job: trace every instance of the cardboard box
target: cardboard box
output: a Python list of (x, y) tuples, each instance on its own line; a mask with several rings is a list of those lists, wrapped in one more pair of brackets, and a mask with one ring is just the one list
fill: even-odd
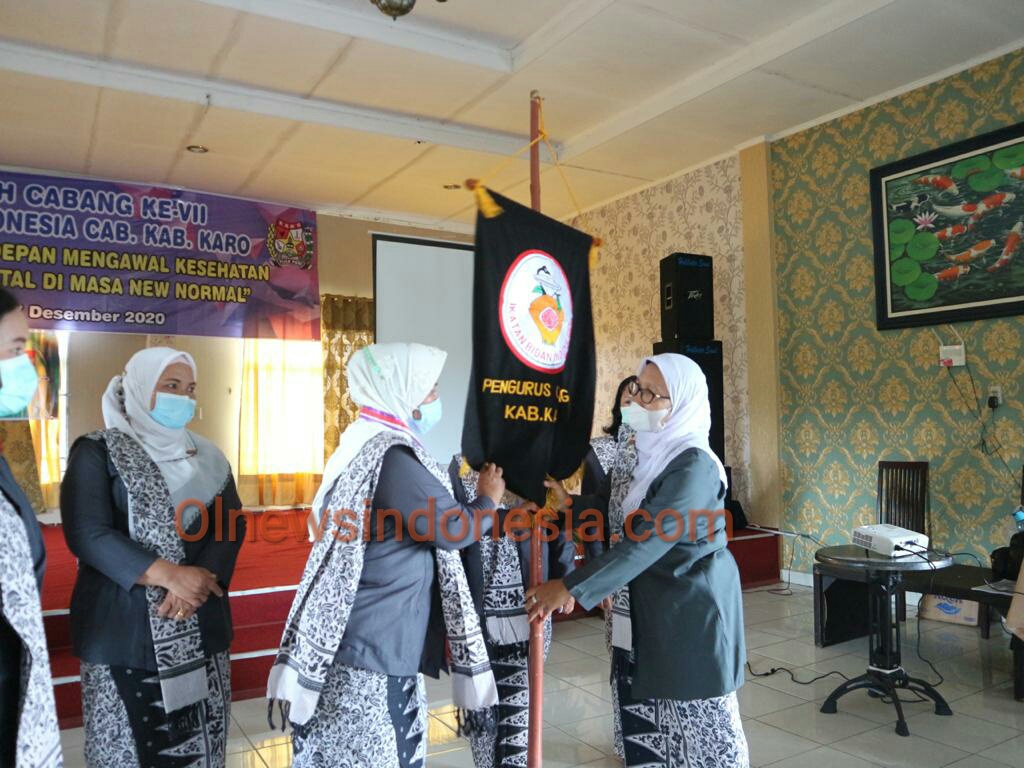
[(977, 626), (979, 607), (977, 602), (932, 595), (926, 595), (921, 606), (921, 614), (922, 618), (966, 626)]

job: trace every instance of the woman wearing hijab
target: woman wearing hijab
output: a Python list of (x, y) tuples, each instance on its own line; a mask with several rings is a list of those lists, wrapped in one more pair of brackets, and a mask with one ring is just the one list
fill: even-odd
[(745, 655), (739, 573), (727, 546), (724, 516), (693, 512), (721, 509), (726, 483), (725, 469), (709, 447), (710, 413), (706, 380), (696, 363), (680, 354), (664, 354), (646, 358), (632, 388), (632, 401), (623, 411), (624, 422), (635, 428), (638, 462), (621, 508), (630, 511), (624, 526), (625, 538), (600, 557), (565, 577), (529, 591), (526, 597), (531, 620), (545, 617), (570, 594), (586, 608), (628, 585), (628, 618), (614, 612), (613, 686), (617, 686), (626, 766), (749, 768), (749, 756), (735, 692), (742, 684)]
[(447, 353), (425, 345), (373, 344), (354, 353), (346, 371), (351, 400), (360, 407), (357, 419), (347, 428), (327, 466), (313, 506), (315, 540), (282, 636), (281, 647), (267, 683), (272, 716), (275, 701), (293, 728), (294, 767), (342, 765), (352, 768), (419, 768), (425, 759), (427, 713), (422, 673), (437, 677), (444, 664), (445, 634), (450, 650), (454, 704), (470, 716), (496, 703), (496, 687), (459, 551), (490, 531), (496, 505), (506, 489), (499, 468), (487, 464), (481, 469), (477, 497), (469, 506), (456, 503), (447, 471), (427, 454), (418, 438), (441, 420), (441, 405), (436, 388)]
[[(525, 765), (529, 739), (528, 706), (522, 694), (529, 688), (528, 661), (530, 629), (524, 606), (525, 586), (530, 583), (531, 545), (528, 537), (517, 543), (508, 534), (497, 538), (485, 536), (462, 551), (469, 584), (481, 622), (488, 654), (497, 685), (498, 701), (496, 705), (462, 722), (462, 731), (469, 739), (476, 768), (511, 768)], [(542, 542), (542, 580), (563, 578), (573, 566), (575, 549), (571, 541), (561, 534), (550, 542)], [(476, 496), (480, 474), (472, 470), (461, 455), (456, 455), (448, 467), (456, 498), (461, 504)], [(535, 506), (507, 491), (500, 503), (503, 510), (537, 510)], [(552, 623), (550, 615), (544, 626), (545, 660), (549, 651), (552, 633)], [(559, 609), (564, 613), (572, 612), (575, 601), (571, 598)]]
[[(46, 560), (41, 532), (33, 508), (15, 480), (5, 458), (0, 454), (0, 765), (18, 768), (46, 768), (63, 765), (50, 669), (39, 596)], [(22, 413), (31, 402), (38, 385), (36, 369), (25, 349), (28, 337), (28, 328), (23, 311), (13, 295), (0, 287), (0, 418), (10, 418)]]
[(80, 562), (70, 610), (73, 648), (81, 663), (86, 764), (91, 768), (164, 768), (224, 766), (230, 703), (230, 674), (228, 650), (233, 634), (227, 591), (244, 534), (244, 516), (229, 513), (242, 508), (228, 461), (216, 446), (186, 428), (195, 411), (195, 363), (187, 353), (159, 347), (138, 352), (108, 385), (102, 404), (106, 429), (84, 436), (73, 445), (61, 491), (62, 522), (68, 545)]

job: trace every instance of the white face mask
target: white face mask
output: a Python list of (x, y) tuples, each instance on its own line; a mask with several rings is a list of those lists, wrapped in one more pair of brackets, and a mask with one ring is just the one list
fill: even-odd
[(634, 402), (629, 404), (621, 409), (623, 423), (638, 432), (656, 432), (662, 429), (664, 420), (670, 414), (670, 407), (656, 410), (649, 410)]

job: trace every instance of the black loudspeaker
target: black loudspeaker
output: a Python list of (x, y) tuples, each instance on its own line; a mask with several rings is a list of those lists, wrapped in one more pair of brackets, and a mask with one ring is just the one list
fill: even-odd
[(660, 263), (661, 305), (661, 339), (666, 340), (710, 341), (714, 339), (713, 282), (712, 259), (707, 256), (680, 253), (676, 253), (662, 259)]
[(709, 439), (710, 447), (725, 465), (724, 436), (724, 402), (722, 342), (718, 341), (695, 342), (674, 340), (663, 341), (654, 343), (654, 354), (675, 353), (684, 355), (694, 360), (704, 373), (707, 380), (711, 412), (712, 424)]
[[(869, 585), (862, 581), (847, 580), (823, 573), (815, 565), (813, 578), (814, 582), (814, 618), (815, 644), (819, 647), (825, 647), (850, 640), (867, 636), (869, 632)], [(854, 574), (850, 578), (857, 578), (859, 574)]]

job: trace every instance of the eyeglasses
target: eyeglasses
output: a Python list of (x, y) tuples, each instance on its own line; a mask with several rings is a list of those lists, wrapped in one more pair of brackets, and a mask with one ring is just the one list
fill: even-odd
[(651, 390), (641, 387), (637, 381), (633, 381), (628, 385), (627, 390), (630, 396), (645, 405), (648, 405), (657, 400), (661, 399), (670, 400), (670, 397), (657, 394)]

